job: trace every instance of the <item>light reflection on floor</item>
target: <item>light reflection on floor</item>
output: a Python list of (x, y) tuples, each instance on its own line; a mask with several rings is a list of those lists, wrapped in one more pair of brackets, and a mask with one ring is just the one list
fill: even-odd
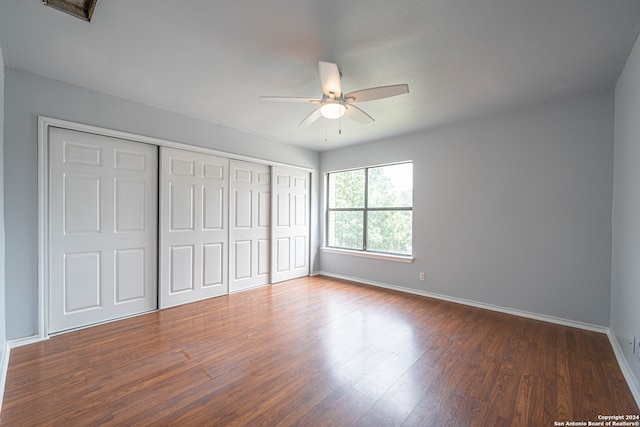
[(412, 326), (391, 310), (381, 306), (378, 311), (370, 310), (352, 312), (349, 306), (336, 301), (327, 305), (327, 317), (333, 319), (322, 332), (321, 340), (326, 358), (326, 365), (336, 383), (355, 393), (361, 394), (370, 398), (374, 401), (382, 400), (388, 410), (407, 416), (422, 396), (422, 387), (416, 383), (411, 367), (422, 353), (416, 346)]

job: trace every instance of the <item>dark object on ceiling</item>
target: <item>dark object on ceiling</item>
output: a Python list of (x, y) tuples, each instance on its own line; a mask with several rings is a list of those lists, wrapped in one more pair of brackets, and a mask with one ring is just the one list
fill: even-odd
[(90, 21), (96, 5), (97, 0), (43, 0), (44, 4), (84, 20)]

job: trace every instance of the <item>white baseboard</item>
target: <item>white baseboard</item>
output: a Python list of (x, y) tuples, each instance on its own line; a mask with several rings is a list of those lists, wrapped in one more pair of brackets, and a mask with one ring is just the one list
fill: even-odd
[(610, 329), (607, 327), (546, 315), (479, 302), (415, 289), (348, 276), (325, 272), (316, 272), (315, 275), (323, 275), (331, 277), (398, 291), (423, 296), (460, 304), (523, 317), (586, 330), (607, 334)]
[(39, 342), (45, 340), (38, 335), (32, 335), (34, 336), (25, 337), (8, 341), (7, 343), (10, 349), (11, 348), (15, 348)]
[(8, 342), (6, 342), (4, 348), (2, 355), (2, 358), (0, 358), (0, 411), (1, 413), (3, 399), (4, 395), (6, 380), (8, 370), (10, 354), (10, 350), (11, 348)]
[(640, 406), (640, 385), (635, 377), (631, 368), (617, 339), (610, 329), (607, 334), (620, 368), (631, 391), (638, 406)]

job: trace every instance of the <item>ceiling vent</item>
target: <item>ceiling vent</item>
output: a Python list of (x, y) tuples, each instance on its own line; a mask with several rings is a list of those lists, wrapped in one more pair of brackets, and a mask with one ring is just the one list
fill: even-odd
[(43, 0), (44, 4), (71, 15), (90, 22), (97, 0)]

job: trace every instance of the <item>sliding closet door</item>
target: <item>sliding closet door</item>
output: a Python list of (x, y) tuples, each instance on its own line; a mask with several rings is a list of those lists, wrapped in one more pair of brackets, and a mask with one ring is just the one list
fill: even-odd
[(272, 205), (272, 269), (271, 273), (272, 283), (309, 275), (309, 239), (310, 227), (309, 223), (310, 201), (310, 174), (300, 169), (279, 167), (272, 167), (273, 192)]
[(228, 231), (227, 227), (228, 211), (227, 201), (228, 183), (227, 179), (229, 163), (228, 159), (195, 152), (161, 147), (160, 236), (160, 307), (164, 308), (212, 297), (228, 294), (227, 264), (228, 260)]
[(271, 172), (269, 166), (243, 161), (231, 160), (230, 165), (230, 251), (229, 256), (230, 274), (230, 280), (229, 284), (231, 292), (268, 284), (269, 280), (270, 223), (271, 189)]
[(157, 147), (149, 145), (74, 131), (50, 128), (50, 319), (50, 332), (54, 333), (155, 309), (157, 284), (156, 280), (157, 192)]

